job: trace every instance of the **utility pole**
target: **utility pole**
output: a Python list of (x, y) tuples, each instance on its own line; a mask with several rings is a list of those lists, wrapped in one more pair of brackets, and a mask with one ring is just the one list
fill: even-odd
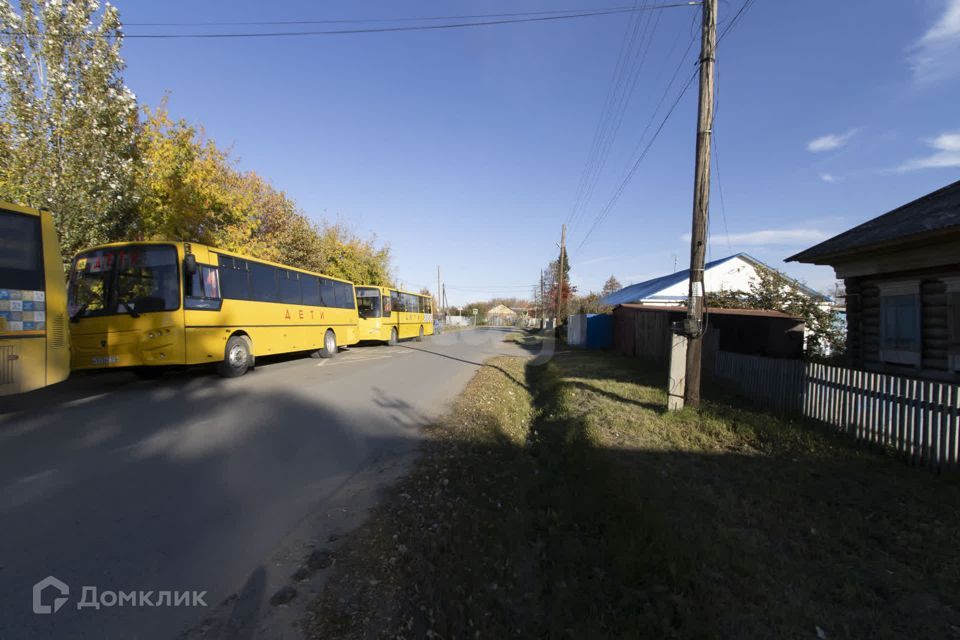
[(564, 274), (565, 240), (566, 225), (563, 223), (560, 247), (560, 255), (558, 263), (557, 291), (556, 296), (556, 314), (555, 329), (561, 324), (561, 311), (564, 282)]
[(437, 285), (436, 296), (438, 309), (434, 309), (434, 311), (437, 316), (437, 320), (439, 320), (441, 315), (439, 307), (442, 305), (441, 292), (441, 284), (440, 267), (438, 264), (437, 271)]
[(684, 401), (687, 406), (699, 407), (701, 395), (701, 374), (702, 340), (706, 327), (704, 323), (704, 275), (709, 209), (711, 139), (712, 135), (714, 104), (714, 70), (716, 55), (717, 0), (703, 0), (701, 52), (700, 57), (698, 124), (696, 144), (695, 178), (691, 246), (688, 312), (684, 329), (688, 340), (687, 344)]

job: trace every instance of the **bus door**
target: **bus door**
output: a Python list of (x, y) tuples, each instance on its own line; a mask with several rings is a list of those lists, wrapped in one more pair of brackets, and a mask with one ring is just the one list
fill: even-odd
[(380, 289), (371, 287), (355, 287), (358, 313), (359, 317), (358, 326), (360, 340), (383, 340), (384, 311)]

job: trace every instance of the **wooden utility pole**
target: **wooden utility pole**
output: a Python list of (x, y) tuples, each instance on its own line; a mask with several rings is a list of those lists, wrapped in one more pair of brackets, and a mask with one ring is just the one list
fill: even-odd
[(559, 326), (561, 322), (561, 311), (564, 283), (564, 269), (565, 247), (565, 237), (566, 225), (563, 223), (560, 247), (560, 254), (558, 264), (557, 291), (556, 296), (556, 313), (555, 328)]
[(706, 327), (704, 323), (704, 274), (709, 210), (711, 142), (714, 106), (714, 70), (716, 55), (717, 0), (703, 0), (701, 52), (700, 59), (698, 124), (696, 144), (695, 178), (691, 246), (688, 311), (685, 330), (688, 340), (687, 344), (684, 400), (686, 405), (696, 407), (700, 406), (702, 341)]
[(438, 308), (433, 310), (436, 315), (436, 319), (439, 320), (441, 315), (440, 310), (441, 305), (442, 307), (441, 288), (441, 284), (440, 267), (438, 264), (437, 271), (437, 287), (436, 294), (437, 304)]

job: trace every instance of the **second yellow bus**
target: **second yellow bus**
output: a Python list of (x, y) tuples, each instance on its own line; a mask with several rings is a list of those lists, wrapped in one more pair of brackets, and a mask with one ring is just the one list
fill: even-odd
[(431, 297), (403, 291), (388, 287), (365, 285), (356, 285), (356, 291), (359, 320), (359, 340), (381, 341), (394, 344), (403, 339), (412, 338), (419, 340), (434, 333)]

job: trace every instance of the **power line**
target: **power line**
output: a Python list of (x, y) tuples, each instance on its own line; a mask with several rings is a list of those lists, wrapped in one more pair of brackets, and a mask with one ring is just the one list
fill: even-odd
[(450, 290), (465, 292), (475, 292), (498, 293), (508, 293), (512, 291), (525, 291), (529, 289), (531, 285), (514, 286), (504, 287), (470, 287), (452, 286), (448, 284), (446, 288)]
[(727, 24), (726, 26), (720, 34), (718, 38), (718, 45), (729, 32), (733, 30), (742, 18), (755, 2), (755, 0), (745, 0), (742, 6), (734, 16)]
[[(237, 26), (281, 26), (323, 24), (353, 24), (395, 22), (407, 22), (445, 20), (458, 20), (552, 15), (567, 14), (594, 11), (613, 11), (636, 10), (630, 5), (582, 9), (552, 10), (497, 13), (438, 16), (382, 18), (337, 19), (305, 19), (270, 21), (211, 21), (189, 22), (125, 22), (125, 26), (178, 27)], [(699, 4), (695, 2), (690, 2), (683, 6)], [(663, 7), (651, 7), (657, 9)]]
[[(395, 26), (309, 31), (239, 32), (217, 33), (200, 33), (122, 34), (123, 39), (234, 39), (349, 35), (362, 34), (444, 30), (476, 27), (564, 20), (632, 13), (634, 8), (623, 9), (601, 10), (559, 15), (549, 15), (521, 18), (511, 18), (470, 22), (461, 22), (431, 25)], [(648, 10), (688, 7), (697, 3), (685, 2), (650, 6)], [(93, 33), (85, 33), (66, 37), (81, 38), (108, 37)], [(6, 31), (0, 35), (13, 35), (28, 36), (32, 34)]]
[(672, 104), (642, 152), (628, 172), (626, 177), (620, 184), (607, 204), (603, 207), (585, 236), (578, 246), (578, 250), (583, 247), (589, 238), (609, 214), (634, 176), (636, 172), (660, 134), (681, 100), (697, 76), (698, 72), (694, 71)]
[[(591, 235), (604, 221), (634, 176), (637, 170), (682, 98), (697, 76), (698, 70), (695, 70), (673, 103), (650, 140), (608, 202), (601, 210), (594, 222), (583, 239), (578, 246), (578, 250), (583, 247)], [(717, 39), (717, 44), (734, 29), (756, 0), (745, 0), (738, 11), (728, 23)], [(720, 207), (723, 208), (722, 198)]]
[[(715, 85), (716, 87), (713, 130), (712, 137), (713, 153), (713, 157), (722, 218), (726, 242), (731, 255), (734, 252), (730, 240), (729, 232), (725, 210), (725, 205), (721, 179), (719, 154), (716, 122), (719, 111), (720, 95), (720, 65), (715, 61), (716, 79)], [(708, 243), (708, 252), (711, 245)]]
[[(611, 129), (611, 122), (615, 120), (622, 123), (622, 117), (635, 84), (624, 78), (633, 77), (633, 69), (639, 50), (634, 51), (642, 21), (640, 12), (634, 14), (624, 34), (611, 82), (594, 134), (590, 149), (582, 171), (573, 206), (567, 220), (567, 224), (572, 226), (584, 208), (589, 202), (617, 131)], [(624, 96), (623, 90), (624, 86), (631, 86), (631, 91)], [(634, 6), (639, 9), (639, 0), (635, 0)]]
[[(680, 58), (676, 67), (666, 87), (660, 97), (651, 115), (638, 140), (636, 147), (631, 155), (635, 155), (641, 152), (646, 135), (654, 123), (664, 102), (672, 89), (697, 38), (695, 33), (690, 39), (686, 49)], [(578, 250), (584, 246), (586, 241), (597, 225), (596, 220), (586, 235), (578, 246)], [(630, 170), (628, 170), (621, 179), (621, 182), (630, 180)], [(598, 216), (602, 215), (603, 208)], [(687, 83), (692, 82), (692, 79)]]
[[(593, 181), (589, 186), (584, 202), (584, 207), (591, 201), (601, 175), (607, 164), (614, 143), (623, 121), (629, 101), (637, 86), (642, 68), (654, 38), (661, 14), (657, 14), (650, 36), (646, 41), (646, 46), (635, 62), (632, 70), (629, 82), (629, 89), (624, 92), (620, 107), (615, 115), (616, 120), (611, 133), (607, 140), (606, 148), (601, 151), (600, 161), (595, 173)], [(646, 23), (649, 27), (650, 21)], [(641, 36), (641, 43), (644, 37)]]

